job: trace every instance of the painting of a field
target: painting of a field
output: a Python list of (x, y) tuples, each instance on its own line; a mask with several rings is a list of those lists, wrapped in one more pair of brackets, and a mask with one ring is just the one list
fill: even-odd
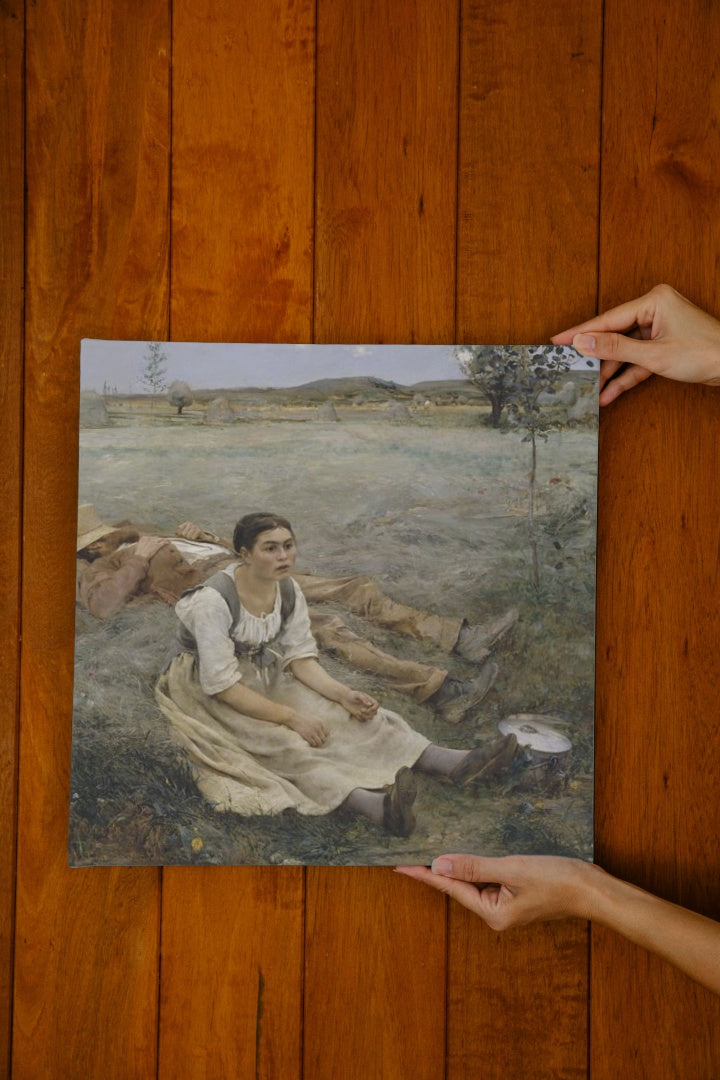
[[(424, 864), (443, 851), (560, 853), (592, 858), (592, 816), (597, 374), (571, 352), (543, 371), (541, 353), (529, 350), (501, 402), (494, 402), (480, 371), (482, 358), (452, 347), (346, 347), (202, 346), (203, 362), (187, 372), (174, 344), (163, 343), (154, 356), (143, 343), (85, 342), (82, 360), (79, 502), (108, 526), (131, 525), (142, 535), (171, 539), (181, 523), (192, 522), (221, 545), (243, 514), (273, 510), (291, 521), (297, 547), (296, 572), (326, 578), (363, 578), (397, 604), (443, 619), (443, 625), (484, 627), (515, 611), (499, 639), (472, 660), (448, 642), (423, 640), (336, 598), (317, 606), (316, 615), (342, 625), (347, 638), (456, 685), (477, 684), (481, 670), (492, 675), (486, 694), (466, 710), (447, 709), (383, 671), (355, 664), (341, 649), (320, 647), (319, 660), (334, 679), (367, 694), (438, 746), (462, 751), (495, 745), (507, 729), (517, 733), (517, 749), (508, 762), (464, 786), (428, 772), (417, 771), (413, 829), (403, 836), (342, 805), (327, 813), (306, 815), (289, 806), (277, 814), (234, 814), (203, 796), (196, 769), (154, 698), (155, 684), (179, 622), (169, 597), (143, 587), (109, 615), (77, 602), (73, 755), (69, 850), (71, 864)], [(214, 369), (213, 348), (227, 351)], [(144, 383), (132, 385), (132, 369)]]

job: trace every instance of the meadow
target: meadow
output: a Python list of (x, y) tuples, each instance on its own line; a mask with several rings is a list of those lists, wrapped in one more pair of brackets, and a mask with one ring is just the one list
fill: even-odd
[[(168, 411), (117, 409), (107, 426), (80, 430), (79, 501), (93, 503), (105, 522), (137, 521), (165, 535), (188, 519), (227, 537), (242, 513), (272, 509), (291, 518), (299, 543), (298, 568), (324, 575), (372, 574), (393, 598), (417, 607), (479, 622), (514, 605), (520, 609), (519, 625), (497, 653), (499, 676), (480, 708), (458, 725), (445, 724), (432, 710), (388, 689), (379, 678), (347, 670), (335, 657), (322, 657), (332, 674), (372, 693), (435, 741), (464, 748), (495, 738), (501, 719), (518, 712), (542, 715), (573, 743), (568, 759), (539, 761), (522, 752), (505, 774), (462, 791), (427, 776), (419, 776), (418, 827), (410, 839), (395, 838), (342, 811), (309, 820), (289, 811), (277, 818), (244, 818), (217, 812), (202, 799), (154, 701), (152, 688), (177, 622), (173, 609), (157, 601), (137, 602), (103, 623), (77, 606), (70, 835), (72, 864), (389, 864), (427, 861), (442, 850), (471, 850), (494, 854), (529, 851), (592, 857), (592, 788), (596, 431), (593, 425), (560, 428), (538, 444), (538, 495), (533, 533), (541, 569), (539, 586), (533, 585), (528, 514), (529, 447), (518, 430), (492, 430), (477, 407), (422, 408), (396, 419), (383, 407), (337, 409), (338, 421), (319, 420), (316, 409), (281, 409), (229, 424), (205, 425), (201, 409), (174, 416)], [(389, 652), (439, 665), (462, 679), (477, 671), (457, 655), (446, 655), (342, 612), (350, 626)]]

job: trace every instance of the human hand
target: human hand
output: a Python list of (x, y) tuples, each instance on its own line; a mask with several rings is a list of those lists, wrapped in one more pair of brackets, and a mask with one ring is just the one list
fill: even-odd
[(379, 703), (369, 695), (362, 692), (347, 688), (339, 703), (355, 718), (364, 722), (372, 718), (376, 713), (379, 707)]
[(466, 855), (444, 855), (434, 861), (431, 868), (414, 866), (399, 866), (396, 871), (421, 881), (452, 897), (481, 918), (493, 929), (498, 931), (535, 922), (574, 916), (588, 917), (588, 894), (591, 875), (604, 874), (599, 868), (575, 859), (550, 856), (509, 856), (501, 858), (488, 858)]
[(185, 539), (193, 541), (206, 541), (214, 539), (214, 535), (201, 528), (191, 521), (180, 523), (176, 530), (176, 535)]
[(655, 374), (679, 381), (720, 385), (720, 322), (694, 305), (668, 285), (658, 285), (642, 297), (625, 303), (553, 337), (553, 344), (572, 345), (582, 354), (600, 359), (600, 405), (607, 405), (623, 393)]
[(149, 560), (164, 546), (169, 542), (166, 539), (152, 536), (143, 536), (138, 540), (134, 553), (148, 560)]
[(321, 746), (325, 743), (328, 733), (326, 727), (321, 721), (295, 713), (285, 722), (287, 726), (296, 732), (311, 746), (316, 748)]

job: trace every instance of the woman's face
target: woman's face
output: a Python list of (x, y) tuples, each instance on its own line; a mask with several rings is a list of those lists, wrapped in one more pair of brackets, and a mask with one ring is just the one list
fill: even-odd
[(267, 580), (277, 580), (288, 576), (294, 567), (296, 556), (295, 538), (287, 528), (279, 527), (259, 533), (251, 550), (243, 548), (240, 553), (245, 563), (257, 577)]

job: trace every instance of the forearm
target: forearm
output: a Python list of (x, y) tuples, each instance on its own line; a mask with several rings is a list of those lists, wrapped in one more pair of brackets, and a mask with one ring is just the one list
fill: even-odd
[(285, 726), (291, 726), (296, 716), (295, 711), (288, 707), (278, 704), (239, 681), (215, 695), (217, 699), (229, 705), (238, 712), (256, 719)]
[(295, 678), (309, 688), (315, 691), (327, 699), (336, 702), (342, 702), (343, 698), (349, 693), (349, 688), (333, 678), (325, 670), (313, 657), (299, 659), (291, 662), (289, 667)]
[(101, 619), (109, 618), (118, 612), (131, 597), (136, 594), (148, 571), (149, 561), (137, 555), (131, 555), (118, 564), (114, 564), (108, 567), (101, 565), (101, 561), (87, 566), (79, 585), (80, 600), (90, 613)]
[(588, 884), (586, 894), (586, 909), (577, 912), (618, 932), (634, 943), (652, 951), (715, 993), (720, 993), (720, 923), (656, 897), (635, 886), (604, 873), (596, 867), (589, 867)]
[(235, 549), (231, 539), (217, 535), (207, 530), (203, 530), (203, 535), (198, 538), (200, 540), (215, 544), (225, 548), (231, 553), (235, 554)]
[(176, 535), (186, 539), (217, 544), (234, 553), (235, 551), (232, 540), (218, 535), (209, 530), (203, 529), (191, 521), (180, 523), (176, 530)]
[(241, 713), (259, 720), (286, 727), (297, 734), (312, 747), (321, 747), (327, 738), (327, 731), (322, 722), (312, 717), (304, 716), (292, 709), (278, 704), (238, 682), (215, 696)]

